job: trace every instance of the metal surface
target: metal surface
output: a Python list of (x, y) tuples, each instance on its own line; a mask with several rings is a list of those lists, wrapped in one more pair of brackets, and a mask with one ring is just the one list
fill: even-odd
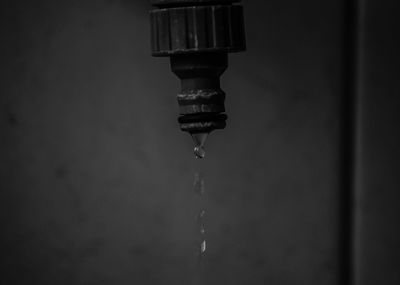
[(219, 78), (228, 66), (227, 52), (237, 52), (245, 50), (245, 38), (242, 6), (232, 3), (237, 1), (224, 1), (195, 0), (187, 1), (179, 0), (171, 1), (166, 0), (162, 1), (152, 1), (153, 5), (158, 7), (150, 12), (152, 37), (152, 56), (171, 56), (171, 69), (181, 80), (181, 91), (178, 95), (178, 101), (180, 113), (179, 122), (182, 130), (190, 133), (203, 132), (210, 132), (215, 129), (224, 129), (227, 116), (222, 114), (225, 110), (224, 105), (225, 93), (221, 90)]

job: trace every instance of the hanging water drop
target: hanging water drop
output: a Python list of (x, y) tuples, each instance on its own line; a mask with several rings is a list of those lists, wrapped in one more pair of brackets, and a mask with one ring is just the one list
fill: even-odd
[(208, 136), (208, 133), (195, 133), (191, 135), (195, 146), (194, 149), (194, 153), (196, 157), (196, 158), (201, 159), (199, 158), (204, 158), (205, 154), (204, 145), (206, 140)]
[(196, 146), (194, 149), (194, 153), (197, 159), (200, 159), (205, 157), (205, 152), (204, 148), (200, 146)]

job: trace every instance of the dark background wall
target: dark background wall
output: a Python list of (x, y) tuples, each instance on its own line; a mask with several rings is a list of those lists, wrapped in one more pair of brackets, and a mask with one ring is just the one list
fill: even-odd
[[(340, 284), (341, 260), (341, 126), (341, 100), (345, 86), (342, 72), (345, 66), (344, 33), (346, 8), (341, 1), (244, 1), (248, 48), (247, 53), (230, 55), (230, 67), (223, 77), (222, 85), (227, 94), (228, 128), (211, 134), (206, 146), (208, 156), (202, 161), (194, 160), (191, 138), (179, 130), (176, 122), (178, 81), (169, 70), (168, 59), (151, 58), (149, 44), (148, 1), (41, 1), (3, 1), (1, 5), (1, 49), (0, 144), (1, 246), (2, 280), (8, 284), (191, 284), (196, 271), (196, 247), (197, 239), (195, 217), (202, 202), (206, 210), (207, 247), (204, 274), (208, 284)], [(204, 174), (206, 191), (203, 203), (193, 192), (193, 176), (200, 171)]]
[(399, 222), (400, 214), (400, 163), (400, 138), (398, 125), (400, 121), (399, 72), (400, 59), (399, 55), (400, 45), (399, 37), (400, 31), (400, 20), (399, 16), (400, 4), (395, 1), (378, 1), (368, 0), (362, 2), (361, 8), (363, 25), (360, 31), (359, 65), (358, 72), (358, 97), (356, 157), (355, 218), (354, 236), (355, 248), (355, 276), (356, 284), (400, 284), (399, 260), (400, 252), (399, 244), (400, 238)]

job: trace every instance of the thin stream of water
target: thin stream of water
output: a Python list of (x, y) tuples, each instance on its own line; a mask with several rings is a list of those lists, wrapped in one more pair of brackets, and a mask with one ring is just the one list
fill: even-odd
[(196, 217), (196, 230), (198, 239), (197, 244), (197, 259), (196, 272), (193, 285), (204, 285), (204, 268), (205, 256), (207, 247), (206, 240), (205, 215), (206, 213), (204, 203), (205, 186), (204, 185), (204, 175), (200, 172), (196, 172), (194, 176), (194, 181), (193, 185), (194, 191), (200, 200), (200, 209)]
[[(207, 246), (206, 242), (205, 213), (206, 215), (204, 196), (205, 192), (204, 179), (204, 175), (199, 171), (197, 171), (194, 176), (193, 188), (195, 192), (199, 199), (200, 209), (196, 217), (196, 234), (198, 238), (197, 247), (197, 259), (196, 272), (193, 284), (196, 285), (204, 285), (205, 283), (204, 279), (205, 279), (204, 269), (205, 257)], [(205, 157), (204, 145), (209, 133), (196, 133), (191, 135), (194, 143), (194, 154), (197, 159), (201, 159)]]

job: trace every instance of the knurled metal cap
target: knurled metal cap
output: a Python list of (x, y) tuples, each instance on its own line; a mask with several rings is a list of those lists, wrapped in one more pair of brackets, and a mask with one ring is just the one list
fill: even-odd
[[(245, 36), (243, 16), (243, 8), (239, 5), (205, 5), (200, 6), (191, 6), (166, 8), (156, 9), (150, 12), (151, 16), (152, 52), (153, 56), (170, 56), (176, 54), (182, 54), (204, 52), (236, 52), (245, 50)], [(178, 1), (158, 1), (161, 2), (180, 2)], [(230, 3), (233, 1), (225, 1), (224, 2)]]

